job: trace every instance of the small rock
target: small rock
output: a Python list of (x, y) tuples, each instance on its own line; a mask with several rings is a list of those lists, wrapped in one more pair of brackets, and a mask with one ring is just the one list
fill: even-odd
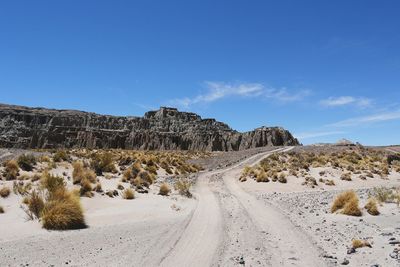
[(356, 252), (355, 248), (352, 247), (347, 250), (347, 254), (350, 254), (348, 255), (353, 254)]
[(241, 256), (239, 260), (239, 264), (244, 265), (245, 263), (243, 256)]
[(341, 261), (341, 265), (348, 265), (350, 263), (348, 259), (344, 258), (342, 262)]

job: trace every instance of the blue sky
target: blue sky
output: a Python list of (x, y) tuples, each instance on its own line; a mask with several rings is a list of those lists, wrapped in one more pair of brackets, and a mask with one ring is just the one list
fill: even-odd
[(141, 115), (148, 110), (166, 105), (198, 113), (204, 117), (213, 117), (240, 131), (246, 131), (264, 125), (285, 127), (295, 134), (305, 144), (317, 142), (333, 142), (343, 137), (369, 145), (399, 144), (400, 118), (400, 1), (339, 0), (335, 1), (241, 1), (237, 0), (221, 1), (173, 1), (110, 1), (90, 0), (48, 1), (14, 1), (0, 2), (0, 102), (21, 105), (76, 109), (114, 115)]

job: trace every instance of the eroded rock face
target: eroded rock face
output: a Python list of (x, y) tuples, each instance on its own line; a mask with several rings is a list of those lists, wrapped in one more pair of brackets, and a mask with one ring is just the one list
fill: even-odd
[(114, 148), (152, 150), (194, 150), (225, 151), (240, 150), (265, 146), (299, 145), (298, 141), (287, 131), (279, 127), (262, 127), (250, 132), (240, 133), (231, 129), (228, 125), (212, 119), (204, 119), (193, 113), (181, 112), (173, 108), (161, 108), (156, 111), (147, 112), (143, 117), (126, 117), (102, 115), (86, 112), (67, 110), (55, 110), (6, 105), (0, 104), (0, 146), (10, 148)]

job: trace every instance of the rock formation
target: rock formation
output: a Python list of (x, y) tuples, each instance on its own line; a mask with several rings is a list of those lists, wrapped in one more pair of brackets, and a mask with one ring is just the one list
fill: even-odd
[(0, 104), (0, 147), (13, 148), (110, 148), (156, 150), (197, 150), (220, 151), (233, 151), (266, 146), (299, 145), (298, 141), (287, 131), (279, 127), (262, 127), (249, 132), (242, 133), (232, 130), (229, 126), (214, 119), (203, 119), (194, 113), (180, 112), (176, 109), (163, 107), (156, 111), (147, 112), (143, 117), (129, 117), (102, 115), (87, 112), (68, 110), (58, 110), (7, 105)]

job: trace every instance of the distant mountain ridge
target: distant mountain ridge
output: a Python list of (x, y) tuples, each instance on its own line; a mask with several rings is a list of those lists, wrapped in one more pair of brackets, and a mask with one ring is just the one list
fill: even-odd
[(37, 108), (0, 104), (0, 146), (10, 148), (111, 148), (153, 150), (196, 150), (219, 151), (234, 151), (266, 146), (300, 145), (298, 140), (288, 131), (280, 127), (261, 127), (249, 132), (241, 133), (231, 129), (227, 124), (211, 119), (203, 119), (195, 113), (181, 112), (174, 108), (162, 107), (158, 110), (145, 113), (144, 117), (118, 116), (103, 115), (83, 111)]

